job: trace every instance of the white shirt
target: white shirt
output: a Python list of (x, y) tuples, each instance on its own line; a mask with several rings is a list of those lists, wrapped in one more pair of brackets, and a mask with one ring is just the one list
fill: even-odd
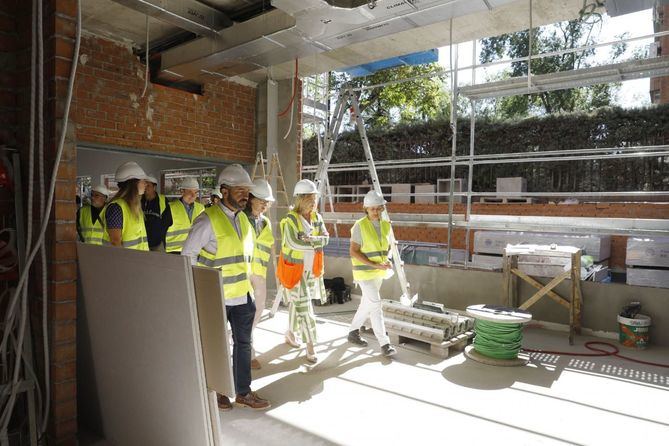
[[(316, 252), (312, 249), (303, 251), (304, 257), (303, 262), (304, 260), (304, 270), (308, 272), (312, 272), (313, 268), (313, 264), (315, 253)], [(302, 225), (305, 236), (308, 237), (312, 234), (313, 228), (309, 221), (301, 215), (299, 215)]]
[[(189, 257), (192, 265), (197, 265), (197, 259), (202, 248), (211, 253), (217, 253), (217, 240), (208, 215), (203, 211), (194, 221), (180, 254)], [(241, 211), (235, 211), (228, 209), (222, 202), (217, 204), (223, 211), (228, 218), (240, 238), (240, 224), (239, 220)], [(230, 297), (224, 296), (226, 306), (232, 306), (246, 304), (247, 300), (247, 295)]]

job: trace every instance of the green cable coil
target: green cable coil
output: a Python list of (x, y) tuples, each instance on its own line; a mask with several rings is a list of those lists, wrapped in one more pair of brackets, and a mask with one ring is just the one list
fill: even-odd
[(515, 359), (520, 351), (522, 342), (522, 324), (515, 324), (491, 322), (486, 320), (476, 319), (475, 324), (475, 336), (473, 342), (474, 349), (481, 354), (485, 356), (497, 359)]

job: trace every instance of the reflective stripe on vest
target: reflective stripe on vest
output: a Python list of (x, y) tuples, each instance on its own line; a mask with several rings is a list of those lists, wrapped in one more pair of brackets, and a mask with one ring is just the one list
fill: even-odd
[(103, 239), (104, 228), (100, 218), (96, 219), (95, 223), (92, 222), (92, 209), (91, 205), (85, 205), (80, 209), (79, 218), (79, 225), (82, 236), (84, 240), (84, 243), (98, 245), (102, 245)]
[[(361, 247), (361, 252), (371, 261), (377, 263), (384, 263), (388, 261), (390, 222), (383, 220), (380, 223), (381, 235), (380, 237), (373, 224), (366, 216), (355, 223), (360, 229), (362, 242)], [(353, 276), (354, 280), (359, 281), (370, 280), (380, 278), (384, 278), (386, 274), (385, 270), (378, 269), (373, 266), (367, 265), (355, 258), (351, 257), (353, 268)]]
[[(285, 240), (285, 235), (286, 225), (290, 225), (293, 230), (298, 236), (304, 233), (303, 225), (302, 225), (300, 216), (295, 212), (290, 210), (281, 221), (280, 226), (282, 237), (282, 254), (284, 259), (290, 263), (299, 264), (304, 264), (304, 253), (299, 250), (294, 250), (289, 247)], [(311, 217), (312, 231), (311, 235), (314, 236), (322, 235), (322, 223), (317, 212), (312, 212)], [(314, 251), (317, 252), (322, 251), (322, 248), (319, 248)]]
[[(137, 216), (131, 212), (130, 208), (125, 199), (114, 199), (111, 203), (115, 203), (120, 206), (123, 216), (122, 241), (122, 246), (125, 248), (148, 251), (149, 250), (147, 237), (143, 215)], [(110, 237), (107, 230), (106, 215), (109, 204), (101, 213), (101, 218), (104, 224), (105, 228), (103, 235), (103, 245), (111, 245)]]
[(244, 296), (252, 290), (250, 279), (255, 240), (254, 231), (246, 215), (242, 211), (239, 215), (241, 239), (237, 234), (229, 219), (219, 206), (212, 206), (204, 210), (210, 220), (211, 226), (217, 241), (217, 252), (211, 253), (202, 248), (198, 256), (198, 265), (219, 269), (222, 277), (224, 299), (236, 299)]
[(265, 222), (265, 226), (257, 236), (256, 241), (252, 270), (253, 274), (265, 278), (267, 273), (267, 269), (271, 256), (271, 249), (275, 240), (273, 236), (270, 220), (266, 217), (262, 215), (261, 219)]
[(187, 237), (193, 222), (197, 216), (204, 211), (204, 206), (197, 202), (193, 203), (192, 219), (189, 217), (185, 207), (181, 200), (177, 199), (169, 202), (172, 215), (173, 223), (168, 229), (166, 235), (166, 252), (180, 252)]

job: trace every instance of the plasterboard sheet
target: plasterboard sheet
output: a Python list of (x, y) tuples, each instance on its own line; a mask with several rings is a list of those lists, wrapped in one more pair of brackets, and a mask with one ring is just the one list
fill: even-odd
[(669, 267), (669, 237), (631, 237), (627, 239), (626, 263), (627, 265), (659, 267), (665, 268)]
[(220, 274), (217, 270), (209, 268), (193, 267), (193, 275), (199, 320), (206, 379), (208, 389), (213, 390), (221, 394), (235, 397), (234, 383), (232, 370), (230, 344), (228, 338), (227, 321)]
[(212, 445), (213, 441), (207, 397), (192, 274), (186, 257), (124, 249), (78, 244), (78, 257), (87, 327), (91, 347), (92, 369), (95, 379), (105, 440), (111, 444), (127, 446), (162, 445)]

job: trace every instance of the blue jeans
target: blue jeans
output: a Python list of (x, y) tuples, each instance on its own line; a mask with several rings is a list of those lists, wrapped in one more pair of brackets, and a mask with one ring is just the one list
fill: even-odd
[(227, 319), (231, 326), (233, 339), (233, 373), (235, 385), (235, 390), (238, 395), (245, 395), (251, 391), (250, 385), (252, 380), (251, 373), (252, 341), (252, 334), (253, 322), (256, 310), (255, 302), (247, 294), (247, 303), (242, 305), (226, 306), (226, 313)]

